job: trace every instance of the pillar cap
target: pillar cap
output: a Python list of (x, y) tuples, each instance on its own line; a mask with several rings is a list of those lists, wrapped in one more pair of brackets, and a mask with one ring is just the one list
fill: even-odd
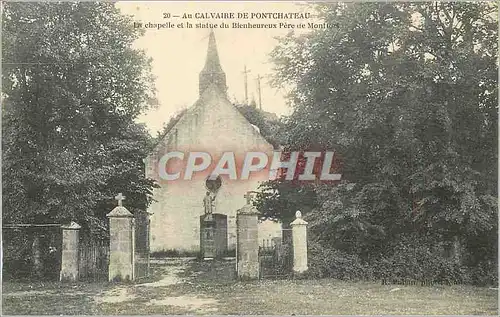
[(75, 222), (73, 221), (71, 221), (70, 224), (64, 225), (61, 226), (62, 229), (72, 230), (76, 230), (81, 229), (81, 226)]
[(248, 204), (247, 204), (242, 207), (242, 208), (237, 210), (237, 214), (252, 215), (258, 215), (259, 213), (257, 209), (252, 205)]
[(295, 213), (296, 219), (290, 224), (291, 226), (298, 225), (307, 225), (308, 223), (302, 219), (302, 215), (301, 211), (296, 211), (296, 215)]
[(110, 218), (132, 218), (133, 216), (133, 214), (124, 207), (122, 206), (117, 206), (109, 213), (106, 216)]

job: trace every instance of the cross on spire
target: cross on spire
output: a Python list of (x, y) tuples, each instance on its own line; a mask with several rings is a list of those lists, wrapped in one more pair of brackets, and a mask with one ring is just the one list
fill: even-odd
[(209, 33), (205, 36), (202, 37), (200, 41), (203, 40), (204, 40), (210, 37), (213, 32), (214, 29), (211, 27), (209, 29)]
[(125, 200), (126, 197), (121, 194), (123, 193), (119, 193), (116, 197), (115, 195), (115, 200), (119, 201), (118, 202), (118, 206), (122, 206), (122, 201)]

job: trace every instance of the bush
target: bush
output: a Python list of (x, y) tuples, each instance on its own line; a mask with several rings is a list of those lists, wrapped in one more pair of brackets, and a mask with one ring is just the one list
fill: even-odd
[(498, 286), (498, 268), (496, 263), (492, 261), (482, 262), (478, 265), (470, 269), (470, 280), (472, 284), (482, 286)]
[(469, 280), (466, 269), (453, 261), (453, 260), (442, 257), (438, 252), (433, 252), (428, 246), (424, 245), (411, 246), (405, 245), (399, 245), (391, 256), (378, 260), (374, 265), (376, 272), (375, 274), (378, 279), (393, 281), (410, 280), (443, 284), (455, 284), (468, 283)]
[(320, 244), (312, 244), (309, 249), (309, 276), (318, 278), (329, 277), (344, 280), (352, 280), (373, 279), (373, 274), (369, 265), (362, 263), (361, 259), (356, 255), (348, 254), (339, 250), (323, 248)]
[(367, 262), (356, 254), (351, 254), (331, 248), (326, 247), (316, 242), (311, 243), (309, 249), (309, 269), (308, 276), (314, 278), (329, 277), (344, 280), (380, 280), (390, 283), (404, 283), (410, 281), (427, 284), (460, 284), (495, 285), (498, 281), (496, 261), (483, 261), (480, 265), (468, 266), (457, 263), (453, 259), (445, 257), (440, 251), (439, 243), (432, 244), (420, 239), (401, 237), (400, 241), (390, 250), (386, 254), (372, 257)]

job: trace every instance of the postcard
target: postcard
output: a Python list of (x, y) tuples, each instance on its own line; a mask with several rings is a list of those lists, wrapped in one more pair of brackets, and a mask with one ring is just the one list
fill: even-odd
[(218, 1), (16, 2), (2, 2), (2, 167), (3, 314), (9, 315), (498, 315), (498, 4), (494, 2), (240, 2)]

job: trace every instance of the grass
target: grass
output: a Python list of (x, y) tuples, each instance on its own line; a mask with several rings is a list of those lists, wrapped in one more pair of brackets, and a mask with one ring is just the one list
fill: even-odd
[(6, 315), (11, 315), (24, 314), (29, 315), (33, 314), (70, 315), (83, 314), (88, 315), (97, 314), (90, 295), (98, 294), (102, 290), (112, 286), (105, 283), (70, 283), (48, 282), (37, 282), (33, 283), (21, 282), (4, 282), (2, 292), (2, 313)]
[[(169, 274), (181, 279), (178, 283), (155, 287), (124, 285), (116, 285), (105, 283), (86, 284), (82, 283), (72, 284), (47, 283), (41, 285), (22, 283), (4, 283), (3, 314), (101, 314), (105, 315), (136, 314), (146, 315), (153, 314), (196, 314), (239, 315), (243, 314), (290, 315), (322, 314), (341, 315), (357, 314), (386, 315), (416, 314), (429, 315), (498, 315), (497, 290), (486, 288), (456, 285), (450, 286), (414, 286), (384, 285), (372, 282), (347, 282), (330, 279), (308, 280), (264, 280), (248, 282), (235, 281), (235, 262), (223, 261), (189, 261), (184, 264), (184, 270), (179, 270), (179, 261), (153, 265), (153, 273), (148, 282), (159, 281)], [(118, 302), (97, 303), (94, 296), (101, 296), (102, 292), (122, 292), (124, 297)]]

